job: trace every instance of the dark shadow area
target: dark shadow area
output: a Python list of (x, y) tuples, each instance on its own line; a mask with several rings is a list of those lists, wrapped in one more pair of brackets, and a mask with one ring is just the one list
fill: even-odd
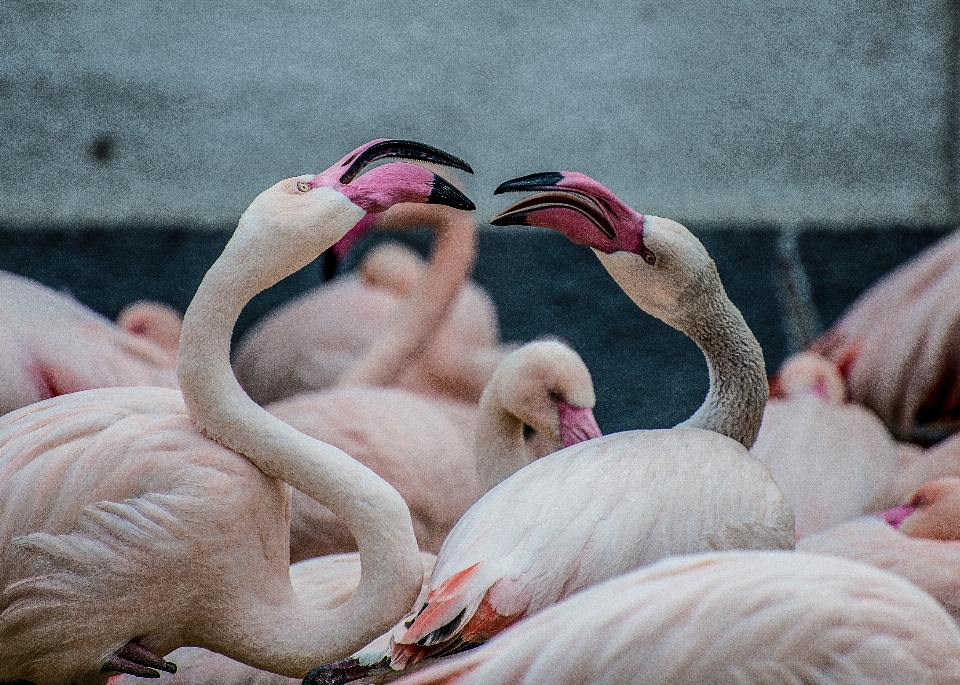
[[(487, 230), (483, 230), (474, 278), (488, 290), (497, 305), (504, 341), (524, 342), (543, 335), (560, 336), (582, 355), (594, 377), (598, 397), (597, 418), (604, 431), (671, 426), (695, 411), (707, 389), (707, 369), (701, 353), (689, 339), (639, 310), (618, 288), (589, 249), (572, 244), (557, 233), (545, 230)], [(154, 299), (184, 310), (203, 275), (230, 237), (230, 229), (196, 231), (182, 227), (130, 228), (20, 231), (0, 230), (0, 267), (62, 290), (111, 318), (126, 304), (139, 299)], [(801, 260), (810, 278), (813, 298), (822, 321), (829, 326), (864, 289), (885, 273), (943, 236), (948, 227), (903, 230), (895, 226), (839, 232), (806, 228), (798, 239)], [(777, 228), (692, 227), (717, 264), (728, 295), (741, 310), (764, 349), (768, 371), (772, 373), (789, 353), (776, 289)], [(322, 261), (313, 263), (257, 297), (245, 309), (235, 331), (235, 339), (271, 309), (321, 283)], [(401, 239), (425, 255), (429, 248), (429, 234), (424, 230), (402, 235), (370, 235), (339, 267), (340, 274), (353, 269), (364, 250), (378, 241)]]

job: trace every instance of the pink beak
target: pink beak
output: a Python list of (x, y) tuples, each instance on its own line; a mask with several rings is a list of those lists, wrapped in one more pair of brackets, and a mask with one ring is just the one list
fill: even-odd
[(602, 433), (595, 419), (592, 409), (588, 407), (580, 408), (574, 407), (561, 400), (556, 400), (559, 414), (560, 434), (564, 447), (568, 447), (590, 439), (602, 437)]
[(877, 514), (876, 515), (894, 528), (898, 530), (904, 520), (916, 511), (917, 507), (910, 505), (900, 505), (893, 508)]

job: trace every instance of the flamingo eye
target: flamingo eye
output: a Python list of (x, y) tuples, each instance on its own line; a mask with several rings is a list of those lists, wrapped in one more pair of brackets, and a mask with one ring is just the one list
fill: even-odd
[(651, 265), (655, 265), (657, 260), (656, 255), (649, 250), (644, 248), (641, 255), (646, 262)]
[(309, 183), (300, 180), (297, 184), (297, 190), (304, 193), (310, 191), (311, 188)]

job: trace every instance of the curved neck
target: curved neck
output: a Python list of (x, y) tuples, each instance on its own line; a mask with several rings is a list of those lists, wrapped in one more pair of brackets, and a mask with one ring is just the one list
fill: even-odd
[(479, 403), (475, 435), (475, 461), (481, 495), (488, 491), (530, 462), (523, 434), (523, 422), (506, 408), (496, 399), (497, 393), (492, 381), (484, 390)]
[[(399, 494), (385, 481), (338, 449), (300, 433), (256, 405), (241, 389), (230, 368), (229, 351), (231, 332), (242, 307), (259, 291), (271, 284), (256, 281), (267, 270), (267, 281), (275, 282), (297, 268), (270, 267), (270, 254), (256, 255), (235, 236), (203, 280), (184, 317), (177, 371), (185, 403), (199, 430), (213, 440), (246, 457), (268, 475), (291, 484), (330, 509), (345, 522), (358, 542), (362, 560), (361, 585), (348, 602), (336, 609), (304, 613), (291, 591), (287, 605), (278, 609), (252, 587), (252, 598), (231, 598), (239, 614), (212, 617), (217, 622), (210, 647), (279, 673), (301, 678), (313, 666), (347, 656), (393, 625), (414, 603), (422, 583), (422, 569), (408, 509)], [(259, 264), (258, 255), (268, 264)]]
[(338, 380), (338, 385), (386, 386), (395, 384), (410, 362), (424, 352), (450, 311), (461, 286), (468, 277), (475, 261), (477, 246), (477, 229), (471, 214), (444, 206), (411, 204), (399, 204), (389, 209), (377, 223), (383, 227), (406, 228), (427, 225), (434, 231), (434, 244), (430, 260), (425, 271), (401, 306), (394, 311), (387, 329), (366, 352), (359, 362)]
[(718, 278), (714, 292), (704, 294), (693, 305), (697, 315), (685, 317), (683, 325), (671, 324), (695, 341), (705, 355), (709, 374), (709, 390), (703, 403), (695, 413), (677, 427), (695, 427), (720, 433), (738, 441), (749, 449), (753, 444), (758, 434), (769, 392), (762, 349), (739, 311), (727, 297)]

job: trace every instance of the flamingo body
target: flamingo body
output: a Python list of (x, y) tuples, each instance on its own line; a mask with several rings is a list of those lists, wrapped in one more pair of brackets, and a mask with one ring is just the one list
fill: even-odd
[(846, 560), (807, 554), (772, 552), (729, 552), (668, 559), (586, 590), (519, 623), (485, 645), (400, 679), (404, 685), (478, 685), (482, 683), (636, 685), (764, 685), (772, 683), (808, 683), (822, 685), (899, 685), (906, 682), (929, 685), (960, 682), (960, 631), (947, 614), (926, 593), (892, 574)]
[(822, 358), (809, 354), (803, 354), (786, 360), (773, 384), (780, 390), (765, 406), (760, 432), (750, 452), (767, 466), (793, 508), (798, 539), (815, 532), (877, 509), (901, 464), (901, 451), (881, 421), (870, 411), (857, 405), (845, 402), (842, 378), (834, 366)]
[(431, 654), (431, 641), (448, 648), (450, 632), (464, 643), (481, 642), (514, 622), (589, 586), (670, 555), (722, 549), (762, 547), (792, 549), (794, 542), (792, 515), (768, 469), (752, 458), (742, 445), (724, 436), (697, 428), (622, 432), (563, 449), (526, 466), (478, 501), (453, 529), (441, 549), (424, 611), (394, 648), (394, 663), (400, 666)]
[(5, 272), (0, 272), (0, 408), (0, 414), (55, 396), (87, 389), (124, 386), (153, 386), (177, 388), (173, 358), (162, 348), (125, 332), (108, 320), (73, 299), (30, 280)]

